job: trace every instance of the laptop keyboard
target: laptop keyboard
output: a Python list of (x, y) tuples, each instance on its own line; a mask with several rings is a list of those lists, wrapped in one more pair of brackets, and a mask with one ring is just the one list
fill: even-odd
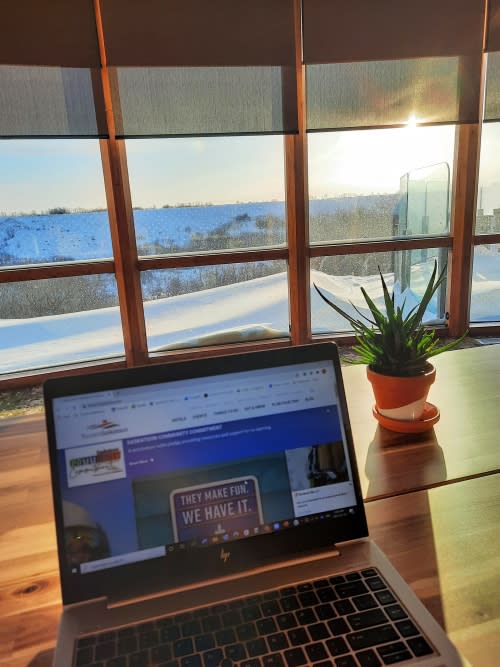
[(368, 569), (302, 583), (190, 611), (79, 638), (76, 643), (73, 666), (78, 667), (222, 667), (296, 667), (313, 664), (317, 667), (376, 667), (395, 664), (434, 653), (433, 649), (375, 568)]

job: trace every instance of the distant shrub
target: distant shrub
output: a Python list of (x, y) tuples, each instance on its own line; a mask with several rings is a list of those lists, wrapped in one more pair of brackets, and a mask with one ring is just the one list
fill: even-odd
[(143, 272), (141, 277), (143, 297), (146, 301), (199, 292), (209, 289), (231, 285), (283, 272), (283, 262), (276, 260), (239, 264), (229, 264), (168, 271), (164, 270), (152, 270)]
[(50, 209), (49, 209), (47, 213), (49, 215), (58, 215), (71, 213), (69, 209), (65, 207), (55, 207)]
[(113, 276), (103, 274), (95, 275), (48, 279), (13, 283), (7, 283), (0, 285), (0, 319), (13, 319), (30, 318), (91, 310), (116, 305), (117, 301), (115, 283)]

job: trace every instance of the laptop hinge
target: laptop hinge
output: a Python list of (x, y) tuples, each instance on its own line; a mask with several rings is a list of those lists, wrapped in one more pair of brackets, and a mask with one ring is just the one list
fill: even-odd
[[(114, 596), (108, 596), (107, 601), (107, 607), (110, 609), (137, 603), (137, 602), (157, 599), (191, 591), (207, 589), (215, 585), (246, 580), (254, 576), (261, 575), (286, 568), (290, 568), (312, 562), (341, 556), (341, 551), (337, 545), (333, 545), (322, 549), (312, 554), (308, 553), (306, 556), (282, 560), (257, 567), (240, 571), (223, 576), (206, 580), (192, 582), (182, 586), (149, 593), (145, 593), (132, 597), (121, 598)], [(274, 585), (270, 585), (266, 588), (272, 589)]]

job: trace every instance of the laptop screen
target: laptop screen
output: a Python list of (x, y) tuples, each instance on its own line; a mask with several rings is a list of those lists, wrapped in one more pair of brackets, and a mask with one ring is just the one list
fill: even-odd
[[(159, 381), (156, 367), (152, 383), (144, 369), (139, 377), (132, 370), (108, 374), (108, 380), (91, 391), (56, 395), (49, 400), (52, 419), (49, 430), (53, 435), (61, 525), (60, 559), (68, 577), (83, 580), (98, 572), (159, 559), (166, 562), (180, 556), (202, 557), (203, 550), (281, 533), (300, 533), (301, 527), (348, 519), (359, 511), (359, 491), (346, 431), (339, 377), (329, 346), (321, 345), (330, 351), (330, 355), (301, 356), (275, 353), (259, 366), (260, 353), (253, 354), (254, 364), (221, 362), (220, 372), (196, 374), (196, 362), (189, 362), (188, 378), (177, 372), (173, 379)], [(217, 370), (217, 364), (205, 361), (206, 371)]]

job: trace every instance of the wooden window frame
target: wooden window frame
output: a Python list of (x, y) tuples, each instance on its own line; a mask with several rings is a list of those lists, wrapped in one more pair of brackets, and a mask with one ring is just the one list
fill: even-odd
[[(57, 375), (84, 373), (105, 369), (252, 350), (302, 344), (317, 340), (334, 340), (341, 343), (352, 343), (352, 335), (313, 335), (311, 331), (310, 298), (310, 260), (315, 257), (432, 248), (448, 248), (450, 286), (447, 303), (449, 318), (445, 324), (436, 329), (440, 335), (458, 336), (468, 327), (471, 335), (500, 334), (500, 324), (469, 324), (469, 315), (473, 252), (475, 247), (485, 243), (500, 244), (500, 233), (475, 235), (474, 231), (480, 146), (480, 124), (458, 125), (456, 131), (451, 227), (450, 236), (332, 243), (311, 245), (309, 240), (306, 119), (305, 110), (305, 67), (302, 62), (301, 43), (301, 1), (294, 0), (294, 11), (296, 38), (296, 79), (299, 116), (299, 130), (297, 134), (284, 136), (284, 148), (287, 245), (282, 247), (161, 256), (139, 257), (137, 251), (125, 145), (115, 134), (108, 68), (106, 62), (99, 0), (95, 0), (96, 22), (102, 64), (101, 73), (106, 107), (109, 139), (99, 139), (114, 259), (16, 267), (0, 270), (0, 283), (113, 273), (116, 277), (125, 351), (124, 357), (112, 362), (108, 360), (90, 364), (81, 363), (46, 369), (26, 375), (13, 373), (0, 377), (0, 389), (38, 384), (47, 378)], [(140, 273), (153, 269), (188, 268), (221, 264), (264, 261), (277, 259), (287, 261), (290, 314), (290, 337), (282, 339), (184, 349), (163, 353), (148, 353)]]

